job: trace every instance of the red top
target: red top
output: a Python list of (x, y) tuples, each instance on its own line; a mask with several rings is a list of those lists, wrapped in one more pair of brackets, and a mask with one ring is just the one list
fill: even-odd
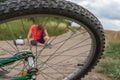
[[(41, 39), (42, 30), (37, 30), (39, 31), (36, 30), (37, 24), (35, 24), (31, 26), (30, 30), (32, 34), (32, 39), (35, 40)], [(46, 32), (46, 29), (44, 29), (44, 32)], [(37, 32), (37, 33), (36, 34), (36, 32)]]

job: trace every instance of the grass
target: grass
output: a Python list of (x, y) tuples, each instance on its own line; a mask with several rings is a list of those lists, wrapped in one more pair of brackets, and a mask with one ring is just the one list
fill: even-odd
[(110, 62), (103, 62), (100, 64), (101, 68), (101, 69), (97, 71), (100, 73), (106, 74), (108, 77), (114, 78), (112, 79), (116, 80), (120, 80), (120, 62), (118, 61), (112, 61)]
[(120, 80), (120, 42), (110, 42), (108, 46), (107, 45), (106, 50), (103, 56), (102, 55), (103, 60), (104, 61), (100, 62), (99, 67), (100, 65), (100, 69), (97, 70), (98, 73), (102, 73), (108, 76), (109, 77), (113, 78), (113, 80)]
[[(11, 39), (15, 39), (20, 36), (26, 37), (27, 34), (30, 26), (32, 23), (32, 22), (24, 20), (23, 21), (19, 20), (14, 20), (16, 21), (13, 21), (6, 23), (0, 25), (0, 37), (1, 35), (0, 40), (6, 40), (4, 39), (10, 40)], [(23, 26), (23, 24), (24, 24), (24, 25)]]
[[(19, 36), (23, 36), (21, 37), (26, 38), (28, 32), (30, 27), (33, 23), (33, 21), (29, 19), (24, 19), (20, 20), (17, 20), (5, 23), (0, 25), (0, 40), (13, 40), (19, 37)], [(65, 24), (68, 25), (67, 23), (68, 22), (62, 19), (58, 20), (60, 19), (56, 18), (58, 19), (54, 18), (49, 17), (51, 18), (46, 18), (45, 17), (40, 19), (39, 18), (35, 19), (38, 20), (38, 23), (42, 22), (40, 23), (46, 24), (46, 29), (47, 29), (49, 36), (55, 36), (60, 35), (67, 32), (69, 30), (65, 27), (60, 26), (58, 28), (57, 25), (47, 25), (48, 22), (49, 24), (49, 21), (53, 21), (57, 24), (60, 23), (60, 22)], [(48, 20), (47, 21), (46, 23), (46, 20), (47, 19), (50, 19)]]
[(0, 53), (0, 57), (1, 56), (5, 55), (5, 53)]
[(7, 0), (5, 0), (0, 0), (0, 2), (3, 2)]
[(104, 53), (107, 53), (103, 55), (103, 59), (105, 57), (106, 58), (107, 57), (115, 59), (120, 59), (120, 42), (110, 42), (106, 48), (106, 52)]
[(49, 36), (55, 36), (60, 35), (67, 32), (68, 30), (68, 29), (63, 27), (59, 27), (53, 26), (54, 27), (48, 26), (46, 28), (48, 32)]

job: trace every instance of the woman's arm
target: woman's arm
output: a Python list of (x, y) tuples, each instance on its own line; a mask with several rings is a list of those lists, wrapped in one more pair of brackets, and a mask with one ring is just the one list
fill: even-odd
[(31, 30), (29, 30), (26, 41), (26, 45), (28, 45), (29, 44), (29, 40), (31, 36)]
[(44, 32), (46, 36), (49, 36), (47, 31), (48, 30), (44, 29)]

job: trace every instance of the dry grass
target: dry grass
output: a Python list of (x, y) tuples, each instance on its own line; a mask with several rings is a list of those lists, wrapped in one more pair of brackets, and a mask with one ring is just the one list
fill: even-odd
[(105, 34), (107, 42), (114, 42), (112, 41), (116, 42), (120, 42), (120, 31), (115, 31), (105, 30)]

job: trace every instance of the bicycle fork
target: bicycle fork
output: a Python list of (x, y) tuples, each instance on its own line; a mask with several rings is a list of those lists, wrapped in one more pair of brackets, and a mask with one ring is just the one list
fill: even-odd
[(32, 80), (36, 80), (36, 74), (38, 71), (38, 70), (35, 66), (34, 57), (35, 56), (31, 55), (27, 57), (26, 60), (28, 63), (28, 73), (32, 75), (31, 78)]
[(19, 52), (12, 56), (13, 57), (5, 58), (1, 58), (0, 61), (0, 67), (8, 65), (15, 62), (16, 61), (23, 59), (25, 59), (28, 65), (27, 68), (27, 72), (28, 74), (24, 76), (16, 77), (10, 80), (32, 80), (30, 79), (35, 80), (36, 80), (36, 74), (38, 71), (38, 70), (35, 66), (34, 56), (33, 55), (31, 51), (30, 50), (26, 50), (26, 51)]

